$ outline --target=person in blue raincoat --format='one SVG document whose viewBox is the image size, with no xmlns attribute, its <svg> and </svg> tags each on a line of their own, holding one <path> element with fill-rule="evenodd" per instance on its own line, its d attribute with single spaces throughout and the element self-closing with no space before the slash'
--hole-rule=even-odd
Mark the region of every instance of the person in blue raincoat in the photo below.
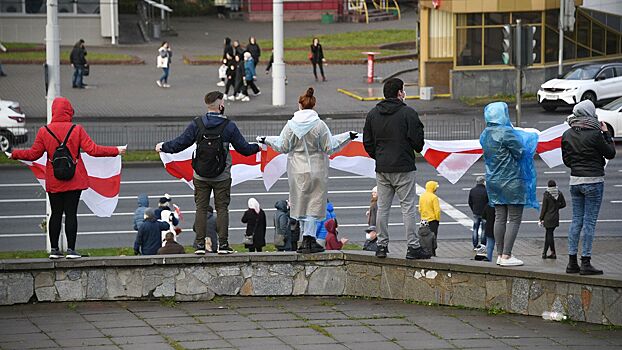
<svg viewBox="0 0 622 350">
<path fill-rule="evenodd" d="M 533 159 L 538 141 L 538 133 L 515 129 L 510 121 L 507 104 L 503 102 L 494 102 L 484 107 L 484 117 L 487 125 L 480 137 L 485 162 L 487 191 L 490 205 L 495 207 L 495 220 L 494 233 L 498 256 L 497 263 L 502 266 L 519 266 L 524 263 L 512 255 L 512 250 L 514 242 L 518 233 L 524 208 L 539 208 L 536 196 L 536 173 Z"/>
</svg>

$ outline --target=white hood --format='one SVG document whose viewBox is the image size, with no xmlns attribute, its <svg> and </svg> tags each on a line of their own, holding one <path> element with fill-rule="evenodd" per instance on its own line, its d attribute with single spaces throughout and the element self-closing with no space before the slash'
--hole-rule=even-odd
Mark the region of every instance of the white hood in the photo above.
<svg viewBox="0 0 622 350">
<path fill-rule="evenodd" d="M 297 137 L 301 138 L 313 128 L 320 119 L 316 111 L 311 109 L 303 109 L 295 112 L 291 120 L 289 120 L 287 124 Z"/>
</svg>

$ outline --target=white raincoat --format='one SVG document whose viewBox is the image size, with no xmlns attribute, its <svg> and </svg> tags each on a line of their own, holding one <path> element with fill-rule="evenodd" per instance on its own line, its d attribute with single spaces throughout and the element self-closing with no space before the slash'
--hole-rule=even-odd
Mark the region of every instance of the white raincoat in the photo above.
<svg viewBox="0 0 622 350">
<path fill-rule="evenodd" d="M 266 137 L 265 143 L 278 152 L 288 154 L 287 168 L 289 188 L 290 216 L 297 219 L 308 217 L 313 217 L 317 219 L 323 219 L 326 213 L 328 172 L 329 168 L 329 155 L 341 150 L 350 140 L 348 132 L 333 136 L 328 127 L 319 117 L 316 111 L 309 109 L 295 111 L 293 118 L 289 120 L 278 137 Z"/>
</svg>

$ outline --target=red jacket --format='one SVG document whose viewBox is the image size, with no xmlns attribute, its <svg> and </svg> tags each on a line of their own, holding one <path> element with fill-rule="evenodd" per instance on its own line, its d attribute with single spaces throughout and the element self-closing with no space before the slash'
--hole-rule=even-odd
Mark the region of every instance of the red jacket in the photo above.
<svg viewBox="0 0 622 350">
<path fill-rule="evenodd" d="M 326 242 L 326 250 L 341 250 L 343 246 L 343 243 L 337 239 L 336 223 L 333 218 L 325 222 L 325 227 L 327 231 Z"/>
<path fill-rule="evenodd" d="M 54 177 L 51 158 L 59 144 L 43 126 L 37 133 L 34 143 L 30 149 L 22 150 L 14 150 L 12 153 L 12 159 L 32 161 L 39 159 L 46 151 L 48 160 L 46 166 L 46 192 L 55 193 L 76 190 L 83 190 L 89 188 L 89 181 L 86 170 L 81 158 L 78 158 L 74 177 L 70 180 L 66 181 L 59 180 Z M 94 143 L 81 125 L 76 125 L 69 138 L 67 146 L 73 156 L 76 157 L 79 149 L 83 152 L 95 157 L 100 157 L 117 156 L 119 153 L 117 147 L 104 146 L 100 146 Z M 61 141 L 63 141 L 72 124 L 72 119 L 74 111 L 69 100 L 63 97 L 58 97 L 53 101 L 52 110 L 52 120 L 48 127 Z"/>
</svg>

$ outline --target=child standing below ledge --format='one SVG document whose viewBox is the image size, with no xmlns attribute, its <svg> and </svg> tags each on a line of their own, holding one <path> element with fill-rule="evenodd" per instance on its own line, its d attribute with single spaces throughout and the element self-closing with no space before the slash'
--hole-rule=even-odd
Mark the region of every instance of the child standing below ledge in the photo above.
<svg viewBox="0 0 622 350">
<path fill-rule="evenodd" d="M 543 253 L 542 254 L 542 259 L 556 259 L 556 252 L 554 239 L 553 235 L 555 228 L 559 226 L 559 210 L 566 207 L 565 199 L 562 193 L 558 189 L 555 180 L 548 180 L 548 186 L 543 196 L 541 211 L 539 221 L 540 226 L 542 226 L 546 229 L 546 233 Z M 547 256 L 547 252 L 550 247 L 551 254 Z"/>
</svg>

